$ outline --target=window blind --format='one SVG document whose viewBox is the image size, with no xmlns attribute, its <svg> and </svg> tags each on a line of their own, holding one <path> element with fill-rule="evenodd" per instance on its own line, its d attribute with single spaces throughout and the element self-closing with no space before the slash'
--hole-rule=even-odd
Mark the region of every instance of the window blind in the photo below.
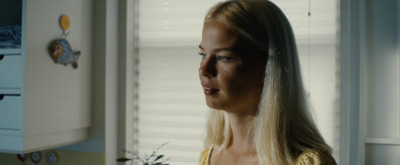
<svg viewBox="0 0 400 165">
<path fill-rule="evenodd" d="M 138 135 L 133 136 L 138 138 L 138 150 L 140 155 L 149 154 L 162 143 L 169 142 L 158 151 L 169 159 L 169 163 L 175 165 L 198 165 L 200 153 L 205 132 L 206 113 L 208 109 L 206 105 L 198 77 L 198 70 L 200 58 L 197 54 L 200 41 L 204 16 L 209 8 L 219 1 L 215 0 L 204 0 L 200 1 L 192 0 L 179 1 L 175 0 L 139 0 L 139 74 L 138 105 L 139 109 L 138 116 Z M 284 11 L 293 26 L 297 41 L 304 82 L 310 93 L 314 108 L 313 112 L 318 126 L 325 139 L 334 149 L 334 156 L 338 162 L 339 144 L 339 75 L 338 53 L 339 29 L 339 1 L 278 0 L 273 1 Z M 310 10 L 312 15 L 307 16 Z"/>
<path fill-rule="evenodd" d="M 287 16 L 292 25 L 296 39 L 304 84 L 309 93 L 313 108 L 312 113 L 319 130 L 327 142 L 333 149 L 333 155 L 337 162 L 339 162 L 339 158 L 340 118 L 340 54 L 339 44 L 340 36 L 340 7 L 339 0 L 326 1 L 308 0 L 273 0 L 280 7 Z"/>
</svg>

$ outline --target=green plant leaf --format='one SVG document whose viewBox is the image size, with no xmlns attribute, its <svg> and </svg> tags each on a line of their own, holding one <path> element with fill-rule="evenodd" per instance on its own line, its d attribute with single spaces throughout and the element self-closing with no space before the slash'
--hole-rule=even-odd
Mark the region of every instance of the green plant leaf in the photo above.
<svg viewBox="0 0 400 165">
<path fill-rule="evenodd" d="M 115 161 L 119 162 L 123 162 L 130 161 L 133 159 L 125 158 L 119 158 Z"/>
<path fill-rule="evenodd" d="M 163 158 L 164 155 L 160 155 L 153 161 L 156 161 L 162 158 Z"/>
<path fill-rule="evenodd" d="M 154 165 L 168 165 L 170 164 L 166 163 L 165 164 L 161 162 L 159 162 Z"/>
</svg>

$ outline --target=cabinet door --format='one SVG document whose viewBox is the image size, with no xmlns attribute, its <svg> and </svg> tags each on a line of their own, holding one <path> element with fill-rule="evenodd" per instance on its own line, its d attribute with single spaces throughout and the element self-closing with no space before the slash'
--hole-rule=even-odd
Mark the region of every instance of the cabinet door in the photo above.
<svg viewBox="0 0 400 165">
<path fill-rule="evenodd" d="M 22 62 L 21 55 L 17 54 L 0 54 L 0 89 L 19 88 L 21 88 L 22 82 Z"/>
<path fill-rule="evenodd" d="M 0 130 L 18 130 L 22 129 L 23 118 L 21 100 L 21 96 L 18 94 L 2 94 L 0 90 Z"/>
</svg>

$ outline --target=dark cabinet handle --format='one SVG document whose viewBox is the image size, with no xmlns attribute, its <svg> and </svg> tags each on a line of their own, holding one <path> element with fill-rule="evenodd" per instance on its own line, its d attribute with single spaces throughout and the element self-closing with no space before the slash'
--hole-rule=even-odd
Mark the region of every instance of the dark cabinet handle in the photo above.
<svg viewBox="0 0 400 165">
<path fill-rule="evenodd" d="M 0 61 L 3 60 L 3 59 L 5 55 L 0 54 Z"/>
<path fill-rule="evenodd" d="M 4 99 L 5 96 L 22 96 L 19 94 L 0 94 L 0 101 Z"/>
</svg>

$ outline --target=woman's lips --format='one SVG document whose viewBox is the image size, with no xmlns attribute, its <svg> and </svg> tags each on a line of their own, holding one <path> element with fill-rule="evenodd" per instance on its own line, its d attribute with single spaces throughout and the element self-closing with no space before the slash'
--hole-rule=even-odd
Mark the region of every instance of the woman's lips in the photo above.
<svg viewBox="0 0 400 165">
<path fill-rule="evenodd" d="M 213 88 L 209 85 L 202 83 L 203 88 L 204 92 L 204 94 L 208 95 L 212 95 L 220 91 L 219 89 Z"/>
<path fill-rule="evenodd" d="M 203 87 L 204 91 L 204 94 L 209 95 L 215 94 L 215 93 L 219 92 L 219 89 L 215 89 Z"/>
</svg>

